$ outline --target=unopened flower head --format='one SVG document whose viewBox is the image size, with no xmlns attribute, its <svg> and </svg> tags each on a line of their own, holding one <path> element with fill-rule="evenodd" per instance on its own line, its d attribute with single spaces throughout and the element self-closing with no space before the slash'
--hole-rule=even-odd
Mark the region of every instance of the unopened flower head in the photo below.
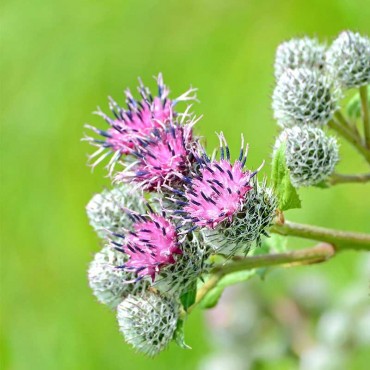
<svg viewBox="0 0 370 370">
<path fill-rule="evenodd" d="M 117 307 L 117 318 L 120 329 L 127 343 L 131 344 L 137 351 L 142 353 L 151 357 L 156 355 L 165 349 L 173 339 L 179 317 L 179 305 L 174 299 L 149 291 L 141 296 L 130 295 Z"/>
<path fill-rule="evenodd" d="M 175 224 L 173 224 L 163 216 L 152 212 L 145 216 L 132 212 L 130 215 L 134 221 L 133 230 L 123 237 L 124 243 L 117 248 L 128 255 L 129 259 L 120 267 L 128 271 L 133 271 L 137 276 L 136 281 L 146 276 L 150 276 L 153 282 L 156 276 L 163 267 L 167 265 L 176 263 L 175 254 L 183 254 L 179 246 L 178 235 Z"/>
<path fill-rule="evenodd" d="M 359 35 L 361 34 L 348 31 L 343 31 L 332 44 L 327 53 L 327 58 L 328 68 L 333 77 L 337 79 L 344 88 L 350 88 L 364 86 L 370 84 L 370 41 L 369 37 Z"/>
<path fill-rule="evenodd" d="M 180 175 L 187 175 L 191 168 L 194 159 L 193 150 L 196 143 L 193 139 L 192 124 L 182 125 L 176 125 L 172 124 L 164 130 L 154 130 L 152 137 L 146 142 L 142 144 L 135 154 L 138 159 L 137 162 L 130 166 L 124 171 L 117 174 L 116 180 L 129 182 L 133 181 L 139 184 L 142 189 L 148 191 L 160 191 L 163 185 L 174 186 L 181 182 Z"/>
<path fill-rule="evenodd" d="M 188 214 L 188 218 L 196 225 L 200 227 L 215 228 L 217 225 L 226 220 L 232 220 L 233 216 L 241 209 L 246 195 L 251 189 L 250 180 L 257 172 L 252 173 L 251 171 L 244 169 L 247 155 L 247 148 L 244 148 L 244 142 L 242 145 L 239 158 L 233 163 L 230 162 L 230 152 L 222 132 L 219 136 L 220 140 L 220 150 L 221 156 L 220 160 L 210 160 L 205 153 L 200 157 L 196 157 L 199 165 L 199 171 L 191 178 L 185 178 L 185 200 L 183 210 Z"/>
<path fill-rule="evenodd" d="M 247 195 L 241 209 L 236 214 L 230 223 L 227 219 L 214 230 L 202 230 L 205 237 L 206 241 L 215 251 L 231 255 L 238 253 L 247 254 L 254 241 L 258 247 L 261 242 L 261 235 L 268 236 L 268 228 L 271 226 L 276 215 L 277 203 L 277 199 L 272 189 L 266 186 L 266 180 L 259 184 L 257 181 L 253 181 L 253 189 Z"/>
<path fill-rule="evenodd" d="M 334 137 L 329 137 L 320 128 L 304 127 L 297 126 L 290 129 L 285 129 L 280 135 L 275 145 L 275 150 L 282 144 L 286 145 L 285 153 L 286 155 L 286 164 L 290 171 L 290 175 L 292 183 L 295 187 L 316 185 L 328 178 L 332 174 L 339 159 L 339 149 L 337 141 Z"/>
<path fill-rule="evenodd" d="M 278 123 L 282 127 L 291 127 L 297 125 L 309 124 L 318 126 L 326 124 L 331 118 L 333 114 L 338 108 L 338 101 L 340 97 L 340 91 L 334 82 L 328 77 L 316 70 L 312 70 L 307 68 L 299 68 L 285 71 L 279 80 L 273 94 L 273 101 L 272 105 L 274 112 L 274 116 Z"/>
<path fill-rule="evenodd" d="M 127 256 L 115 250 L 109 246 L 105 246 L 100 252 L 96 253 L 94 259 L 91 263 L 88 270 L 88 280 L 91 288 L 98 301 L 109 306 L 110 308 L 114 308 L 126 297 L 130 294 L 137 294 L 143 291 L 148 287 L 149 283 L 143 280 L 137 282 L 132 284 L 127 284 L 126 281 L 130 281 L 135 278 L 132 273 L 116 268 L 122 265 L 127 261 Z"/>
<path fill-rule="evenodd" d="M 202 235 L 193 233 L 192 232 L 187 234 L 186 239 L 181 244 L 182 254 L 175 256 L 176 262 L 175 264 L 168 265 L 163 268 L 155 281 L 154 286 L 161 291 L 168 294 L 179 296 L 186 292 L 189 287 L 196 283 L 198 278 L 209 271 L 210 265 L 207 261 L 212 251 L 212 249 L 204 242 Z"/>
<path fill-rule="evenodd" d="M 114 118 L 111 118 L 100 110 L 96 113 L 102 116 L 109 126 L 108 130 L 101 130 L 89 125 L 85 126 L 91 129 L 102 138 L 97 139 L 89 137 L 85 138 L 98 149 L 90 158 L 95 161 L 92 165 L 95 166 L 111 154 L 114 154 L 109 164 L 112 165 L 123 155 L 132 153 L 140 141 L 145 139 L 151 134 L 154 129 L 162 130 L 171 120 L 176 114 L 173 107 L 180 101 L 196 100 L 195 89 L 190 89 L 175 100 L 168 99 L 169 89 L 164 85 L 162 76 L 160 73 L 157 79 L 158 95 L 153 97 L 149 89 L 140 81 L 139 92 L 142 100 L 136 100 L 128 89 L 125 92 L 127 108 L 121 108 L 111 97 L 109 104 Z"/>
<path fill-rule="evenodd" d="M 100 193 L 94 195 L 86 207 L 87 214 L 91 225 L 100 237 L 103 238 L 112 237 L 114 233 L 121 233 L 123 229 L 131 229 L 133 222 L 132 220 L 123 209 L 127 208 L 139 213 L 144 213 L 146 209 L 143 197 L 139 192 L 133 191 L 133 187 L 128 184 L 120 184 L 120 185 L 111 189 L 107 189 Z"/>
<path fill-rule="evenodd" d="M 276 79 L 278 80 L 287 69 L 294 69 L 304 67 L 311 69 L 317 69 L 319 70 L 323 68 L 325 63 L 325 51 L 326 47 L 318 42 L 317 38 L 302 37 L 304 38 L 294 38 L 279 45 L 276 52 L 275 62 L 274 66 Z"/>
</svg>

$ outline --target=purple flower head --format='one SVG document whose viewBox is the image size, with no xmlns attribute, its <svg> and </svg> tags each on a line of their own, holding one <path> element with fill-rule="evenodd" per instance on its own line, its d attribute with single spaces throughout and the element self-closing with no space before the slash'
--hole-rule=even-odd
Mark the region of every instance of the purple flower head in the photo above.
<svg viewBox="0 0 370 370">
<path fill-rule="evenodd" d="M 242 137 L 242 145 L 239 158 L 232 164 L 230 161 L 230 152 L 222 132 L 219 136 L 220 142 L 220 160 L 210 160 L 205 153 L 196 161 L 200 164 L 199 171 L 192 179 L 185 179 L 187 183 L 185 192 L 186 204 L 182 209 L 188 214 L 191 221 L 196 225 L 213 229 L 222 222 L 226 220 L 231 221 L 233 217 L 242 207 L 246 195 L 252 188 L 250 180 L 258 171 L 252 172 L 244 169 L 247 156 L 247 146 L 244 150 L 244 141 Z"/>
<path fill-rule="evenodd" d="M 183 125 L 172 124 L 163 130 L 154 130 L 151 139 L 142 143 L 133 154 L 138 158 L 137 162 L 116 176 L 116 181 L 133 182 L 139 183 L 143 190 L 150 191 L 159 191 L 163 185 L 175 187 L 182 182 L 181 177 L 188 174 L 195 160 L 194 151 L 197 145 L 197 141 L 193 139 L 193 132 L 192 128 L 196 121 Z"/>
<path fill-rule="evenodd" d="M 133 227 L 134 231 L 128 232 L 123 245 L 116 249 L 127 254 L 130 258 L 124 265 L 119 267 L 136 273 L 138 277 L 135 281 L 139 280 L 145 276 L 150 276 L 153 282 L 160 269 L 167 265 L 176 263 L 175 254 L 183 254 L 179 247 L 178 234 L 175 226 L 163 216 L 153 213 L 151 213 L 145 216 L 130 212 L 130 216 L 135 219 L 135 223 Z"/>
<path fill-rule="evenodd" d="M 151 134 L 154 129 L 161 130 L 168 125 L 176 114 L 173 109 L 177 102 L 191 100 L 195 100 L 195 89 L 190 89 L 175 100 L 168 99 L 169 89 L 164 85 L 162 75 L 157 76 L 158 96 L 153 96 L 148 88 L 147 89 L 139 79 L 140 85 L 138 89 L 142 100 L 136 100 L 128 89 L 125 92 L 127 109 L 121 107 L 111 98 L 109 98 L 109 105 L 114 117 L 115 118 L 111 118 L 100 110 L 96 113 L 104 118 L 109 125 L 108 130 L 101 130 L 89 125 L 85 126 L 91 129 L 102 138 L 99 139 L 87 137 L 86 140 L 99 149 L 91 155 L 90 159 L 97 158 L 92 166 L 95 166 L 111 154 L 114 153 L 109 165 L 113 165 L 122 155 L 132 154 L 139 142 L 146 139 Z"/>
</svg>

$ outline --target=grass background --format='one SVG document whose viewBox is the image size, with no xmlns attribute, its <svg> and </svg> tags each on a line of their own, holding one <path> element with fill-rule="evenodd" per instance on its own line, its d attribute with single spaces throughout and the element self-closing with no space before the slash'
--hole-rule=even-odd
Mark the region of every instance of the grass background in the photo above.
<svg viewBox="0 0 370 370">
<path fill-rule="evenodd" d="M 249 167 L 256 168 L 264 158 L 268 161 L 276 130 L 270 107 L 273 84 L 273 63 L 275 48 L 283 40 L 306 34 L 316 35 L 322 40 L 330 40 L 340 31 L 348 28 L 370 34 L 370 6 L 367 0 L 337 0 L 283 1 L 269 0 L 225 1 L 213 0 L 181 1 L 105 0 L 26 1 L 12 0 L 1 3 L 1 210 L 2 214 L 1 285 L 2 316 L 1 329 L 1 360 L 4 369 L 153 369 L 195 369 L 201 356 L 209 351 L 201 313 L 197 311 L 188 319 L 187 340 L 194 350 L 184 351 L 173 346 L 153 361 L 137 355 L 126 346 L 117 331 L 114 315 L 94 300 L 87 285 L 86 268 L 99 243 L 88 224 L 83 207 L 94 193 L 109 183 L 102 168 L 92 172 L 85 166 L 87 153 L 93 149 L 80 141 L 85 121 L 103 127 L 104 123 L 90 112 L 98 105 L 107 110 L 107 96 L 111 95 L 120 101 L 123 89 L 128 86 L 134 90 L 139 76 L 154 88 L 152 76 L 161 71 L 174 96 L 183 92 L 191 84 L 199 88 L 200 103 L 195 110 L 205 116 L 198 126 L 198 132 L 207 137 L 209 148 L 216 144 L 215 131 L 223 130 L 232 149 L 238 151 L 240 132 L 244 133 L 250 145 Z M 369 186 L 347 185 L 328 191 L 313 189 L 301 191 L 305 211 L 291 211 L 288 216 L 295 220 L 352 230 L 369 231 Z M 353 266 L 360 256 L 347 252 L 329 263 L 315 268 L 334 282 L 333 295 L 354 276 Z M 347 146 L 343 145 L 341 170 L 348 171 L 365 170 L 365 166 Z M 269 173 L 269 165 L 262 172 Z"/>
</svg>

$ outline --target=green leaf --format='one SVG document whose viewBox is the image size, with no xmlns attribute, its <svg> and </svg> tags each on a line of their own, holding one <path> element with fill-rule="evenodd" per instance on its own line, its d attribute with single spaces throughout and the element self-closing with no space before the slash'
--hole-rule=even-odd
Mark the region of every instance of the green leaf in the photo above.
<svg viewBox="0 0 370 370">
<path fill-rule="evenodd" d="M 179 347 L 183 348 L 184 349 L 190 349 L 192 348 L 185 343 L 184 325 L 185 323 L 183 319 L 179 319 L 177 323 L 177 326 L 174 335 L 173 339 Z"/>
<path fill-rule="evenodd" d="M 265 253 L 285 253 L 287 250 L 288 238 L 285 236 L 277 234 L 273 234 L 268 238 L 264 238 L 262 241 L 262 248 L 264 248 Z M 263 254 L 261 253 L 255 253 L 255 255 L 258 254 Z"/>
<path fill-rule="evenodd" d="M 298 195 L 297 191 L 290 181 L 290 174 L 286 164 L 285 152 L 286 146 L 284 142 L 275 153 L 273 158 L 272 165 L 272 182 L 278 199 L 279 205 L 280 210 L 284 211 L 295 208 L 301 208 L 301 202 Z"/>
<path fill-rule="evenodd" d="M 188 290 L 182 295 L 181 294 L 180 300 L 183 306 L 185 311 L 187 311 L 190 306 L 194 304 L 196 299 L 197 287 L 196 282 L 191 286 L 190 286 Z"/>
<path fill-rule="evenodd" d="M 330 187 L 330 185 L 327 180 L 324 180 L 314 185 L 315 187 L 319 188 L 326 189 Z"/>
<path fill-rule="evenodd" d="M 253 270 L 240 271 L 229 274 L 221 278 L 216 287 L 209 291 L 203 299 L 200 304 L 201 308 L 207 309 L 212 308 L 216 306 L 225 288 L 231 285 L 249 280 L 252 277 L 256 274 L 256 269 L 251 269 Z"/>
<path fill-rule="evenodd" d="M 361 100 L 359 92 L 357 92 L 350 100 L 347 105 L 346 108 L 346 112 L 348 116 L 355 119 L 357 118 L 361 118 Z M 368 96 L 369 104 L 370 106 L 370 86 L 367 87 L 368 91 Z"/>
<path fill-rule="evenodd" d="M 228 274 L 222 278 L 220 280 L 216 287 L 226 288 L 227 287 L 231 285 L 249 280 L 255 273 L 255 269 L 250 269 L 252 270 L 239 271 L 232 273 Z"/>
<path fill-rule="evenodd" d="M 204 309 L 208 309 L 212 308 L 216 306 L 222 294 L 224 289 L 221 287 L 215 287 L 206 294 L 206 295 L 200 303 L 200 307 Z"/>
</svg>

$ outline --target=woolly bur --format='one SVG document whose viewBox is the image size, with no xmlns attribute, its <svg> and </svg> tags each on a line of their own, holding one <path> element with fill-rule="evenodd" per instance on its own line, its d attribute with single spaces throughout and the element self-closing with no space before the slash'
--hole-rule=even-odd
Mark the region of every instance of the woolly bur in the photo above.
<svg viewBox="0 0 370 370">
<path fill-rule="evenodd" d="M 113 234 L 122 232 L 123 229 L 130 229 L 133 224 L 132 220 L 124 209 L 130 209 L 135 212 L 140 213 L 144 213 L 146 208 L 143 196 L 138 192 L 133 192 L 132 187 L 126 184 L 121 184 L 111 189 L 107 189 L 93 196 L 86 207 L 87 216 L 88 216 L 90 224 L 97 233 L 99 237 L 106 239 L 110 238 L 117 239 Z"/>
<path fill-rule="evenodd" d="M 327 53 L 327 57 L 328 69 L 332 76 L 345 88 L 361 87 L 370 84 L 370 40 L 368 37 L 349 31 L 344 31 L 334 41 Z"/>
<path fill-rule="evenodd" d="M 279 45 L 276 52 L 274 67 L 277 81 L 286 70 L 300 68 L 304 67 L 310 69 L 315 69 L 320 70 L 324 68 L 325 62 L 325 53 L 326 49 L 325 46 L 320 44 L 316 38 L 302 37 L 304 38 L 294 38 Z"/>
<path fill-rule="evenodd" d="M 115 250 L 109 246 L 105 246 L 101 251 L 96 254 L 88 269 L 88 281 L 93 293 L 100 303 L 102 303 L 113 309 L 126 297 L 130 294 L 137 294 L 145 290 L 149 286 L 145 281 L 141 281 L 131 284 L 127 284 L 126 281 L 130 281 L 136 277 L 131 273 L 118 268 L 116 267 L 123 265 L 127 260 L 127 256 Z"/>
<path fill-rule="evenodd" d="M 135 350 L 151 357 L 166 349 L 170 342 L 174 336 L 179 316 L 180 307 L 176 301 L 167 296 L 148 291 L 145 294 L 137 296 L 133 295 L 128 296 L 117 308 L 117 317 L 119 328 L 123 335 L 127 343 L 131 344 Z"/>
<path fill-rule="evenodd" d="M 292 127 L 296 125 L 301 126 L 307 124 L 318 126 L 324 125 L 332 118 L 333 114 L 339 107 L 338 102 L 339 102 L 340 92 L 336 84 L 328 77 L 324 75 L 319 71 L 306 68 L 298 68 L 293 70 L 289 69 L 285 71 L 278 81 L 273 93 L 272 104 L 275 119 L 281 127 Z"/>
<path fill-rule="evenodd" d="M 278 138 L 275 145 L 275 151 L 283 144 L 285 148 L 286 164 L 290 171 L 290 175 L 292 183 L 295 187 L 317 185 L 326 179 L 332 174 L 339 159 L 339 149 L 337 141 L 334 137 L 329 137 L 320 128 L 302 127 L 297 126 L 290 129 L 285 129 Z"/>
<path fill-rule="evenodd" d="M 202 232 L 204 234 L 206 242 L 212 246 L 218 253 L 222 253 L 231 256 L 237 253 L 247 254 L 254 241 L 258 247 L 260 245 L 262 236 L 268 236 L 268 229 L 271 226 L 276 215 L 277 205 L 277 199 L 272 189 L 266 186 L 266 181 L 263 181 L 260 185 L 257 181 L 253 181 L 251 191 L 249 191 L 242 206 L 231 221 L 227 220 L 222 223 L 214 230 L 203 229 Z"/>
</svg>

